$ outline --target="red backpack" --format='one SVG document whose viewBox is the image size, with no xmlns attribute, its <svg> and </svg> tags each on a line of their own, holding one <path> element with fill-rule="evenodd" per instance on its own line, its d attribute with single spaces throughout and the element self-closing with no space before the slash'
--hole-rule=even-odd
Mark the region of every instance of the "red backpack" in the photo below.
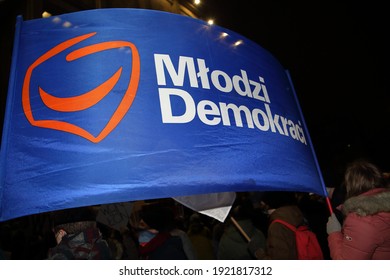
<svg viewBox="0 0 390 280">
<path fill-rule="evenodd" d="M 323 254 L 317 238 L 314 232 L 310 230 L 307 225 L 301 225 L 296 227 L 280 219 L 276 219 L 271 222 L 273 223 L 277 222 L 282 224 L 291 230 L 295 232 L 296 239 L 297 255 L 299 260 L 323 260 Z"/>
</svg>

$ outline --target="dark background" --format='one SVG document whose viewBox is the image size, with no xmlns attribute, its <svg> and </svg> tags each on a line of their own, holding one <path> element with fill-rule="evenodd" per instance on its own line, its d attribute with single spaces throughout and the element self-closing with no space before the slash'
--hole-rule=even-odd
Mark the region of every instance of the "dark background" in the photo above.
<svg viewBox="0 0 390 280">
<path fill-rule="evenodd" d="M 390 171 L 390 135 L 390 88 L 389 51 L 390 17 L 387 12 L 384 2 L 376 1 L 363 2 L 355 1 L 240 1 L 240 5 L 234 4 L 239 1 L 209 1 L 217 4 L 210 14 L 217 15 L 216 24 L 233 30 L 256 42 L 273 54 L 290 73 L 326 183 L 333 184 L 344 170 L 345 164 L 356 158 L 366 158 L 376 163 L 385 171 Z"/>
<path fill-rule="evenodd" d="M 385 171 L 390 171 L 389 132 L 390 107 L 389 76 L 389 36 L 390 18 L 385 1 L 268 1 L 246 0 L 240 1 L 218 0 L 204 0 L 199 9 L 200 18 L 206 20 L 210 17 L 214 18 L 216 24 L 234 31 L 254 41 L 272 53 L 290 73 L 322 172 L 327 185 L 338 184 L 346 163 L 356 158 L 364 157 L 370 159 Z M 28 13 L 25 0 L 0 0 L 1 39 L 0 44 L 0 96 L 1 100 L 0 121 L 2 127 L 7 92 L 16 15 Z"/>
</svg>

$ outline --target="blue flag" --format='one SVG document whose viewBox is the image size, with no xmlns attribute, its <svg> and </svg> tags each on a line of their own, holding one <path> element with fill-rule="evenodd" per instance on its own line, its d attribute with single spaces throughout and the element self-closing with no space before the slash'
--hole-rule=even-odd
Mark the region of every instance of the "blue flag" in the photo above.
<svg viewBox="0 0 390 280">
<path fill-rule="evenodd" d="M 137 9 L 98 9 L 27 21 L 18 16 L 1 150 L 0 191 L 0 221 L 26 215 L 74 207 L 140 200 L 223 192 L 282 190 L 292 190 L 327 195 L 305 123 L 288 73 L 267 50 L 235 32 L 188 17 L 165 12 Z"/>
</svg>

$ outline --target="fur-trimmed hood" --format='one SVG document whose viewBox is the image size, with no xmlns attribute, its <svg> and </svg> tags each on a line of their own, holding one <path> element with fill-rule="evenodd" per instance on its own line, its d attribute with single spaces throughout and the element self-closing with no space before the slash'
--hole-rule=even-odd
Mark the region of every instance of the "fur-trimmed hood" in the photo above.
<svg viewBox="0 0 390 280">
<path fill-rule="evenodd" d="M 390 212 L 390 189 L 378 188 L 379 189 L 374 189 L 367 192 L 361 195 L 347 199 L 343 205 L 342 210 L 343 214 L 346 215 L 349 213 L 353 212 L 360 216 L 365 216 L 372 215 L 376 214 L 380 212 Z"/>
</svg>

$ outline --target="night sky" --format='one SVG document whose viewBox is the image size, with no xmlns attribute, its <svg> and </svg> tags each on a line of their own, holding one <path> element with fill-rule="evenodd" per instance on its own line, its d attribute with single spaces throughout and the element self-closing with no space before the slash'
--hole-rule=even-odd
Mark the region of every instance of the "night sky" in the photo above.
<svg viewBox="0 0 390 280">
<path fill-rule="evenodd" d="M 390 44 L 388 40 L 390 21 L 384 2 L 372 1 L 363 4 L 355 1 L 348 4 L 343 1 L 240 1 L 238 6 L 235 1 L 211 0 L 214 6 L 210 9 L 210 16 L 215 15 L 215 23 L 247 37 L 272 53 L 275 57 L 290 73 L 316 153 L 326 181 L 332 185 L 336 173 L 343 172 L 346 163 L 356 158 L 364 157 L 379 165 L 385 171 L 390 171 L 390 125 L 390 82 L 389 58 Z"/>
<path fill-rule="evenodd" d="M 355 158 L 364 157 L 376 163 L 385 171 L 390 171 L 389 125 L 390 113 L 390 94 L 389 45 L 388 40 L 390 20 L 384 1 L 370 1 L 364 4 L 357 1 L 319 1 L 261 1 L 251 0 L 245 1 L 207 0 L 200 9 L 205 20 L 213 16 L 216 24 L 236 32 L 257 43 L 270 52 L 290 73 L 320 166 L 327 184 L 337 183 L 336 175 L 344 168 L 345 164 Z M 13 41 L 13 28 L 18 10 L 6 11 L 4 1 L 0 0 L 1 36 L 0 46 L 1 94 L 1 129 L 3 120 L 12 46 L 7 41 Z"/>
</svg>

